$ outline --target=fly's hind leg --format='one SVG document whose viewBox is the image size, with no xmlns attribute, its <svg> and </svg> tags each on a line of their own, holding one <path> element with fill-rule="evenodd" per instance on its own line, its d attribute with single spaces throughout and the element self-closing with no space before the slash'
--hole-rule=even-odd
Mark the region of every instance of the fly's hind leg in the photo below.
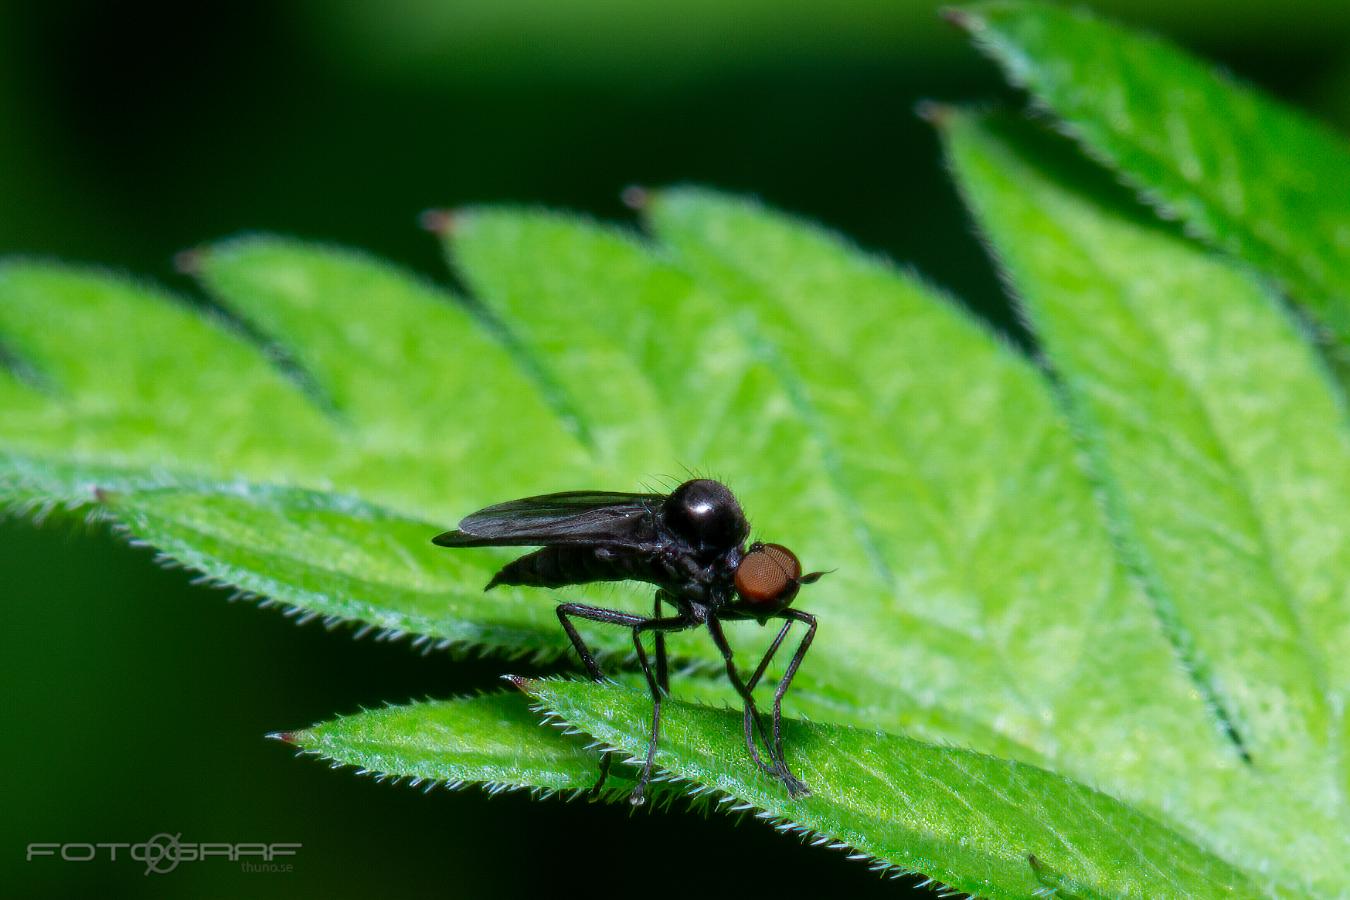
<svg viewBox="0 0 1350 900">
<path fill-rule="evenodd" d="M 664 633 L 688 628 L 692 621 L 685 615 L 668 618 L 655 618 L 633 627 L 633 641 L 640 666 L 647 680 L 653 701 L 652 731 L 647 753 L 637 785 L 629 799 L 633 806 L 641 805 L 645 800 L 645 792 L 651 778 L 655 753 L 659 738 L 661 699 L 665 691 L 658 675 L 654 674 L 641 640 L 642 631 L 654 631 L 661 648 L 660 653 L 664 655 Z"/>
<path fill-rule="evenodd" d="M 575 603 L 564 603 L 558 605 L 556 609 L 559 620 L 591 677 L 594 681 L 603 681 L 604 677 L 594 656 L 589 649 L 571 621 L 572 616 L 586 620 L 632 627 L 649 621 L 642 616 Z"/>
<path fill-rule="evenodd" d="M 669 676 L 667 655 L 666 650 L 665 635 L 664 631 L 656 631 L 654 635 L 655 661 L 655 668 L 657 683 L 664 694 L 669 695 Z M 654 618 L 661 619 L 664 591 L 656 590 L 654 604 Z"/>
<path fill-rule="evenodd" d="M 571 621 L 571 616 L 593 621 L 630 626 L 645 621 L 642 617 L 625 613 L 574 603 L 564 603 L 557 607 L 558 618 L 593 681 L 604 681 L 604 676 L 594 656 Z M 597 798 L 607 780 L 612 763 L 612 755 L 602 752 L 599 767 L 599 775 L 588 795 L 593 799 Z"/>
<path fill-rule="evenodd" d="M 652 630 L 660 634 L 689 627 L 692 621 L 687 615 L 668 618 L 646 618 L 633 614 L 572 603 L 557 606 L 558 617 L 593 680 L 602 681 L 604 677 L 594 657 L 571 621 L 572 617 L 609 624 L 623 625 L 631 628 L 639 662 L 653 696 L 653 729 L 644 766 L 630 800 L 635 806 L 644 803 L 646 788 L 650 780 L 659 733 L 661 686 L 651 668 L 640 638 L 642 631 Z M 608 776 L 610 765 L 610 754 L 603 754 L 599 779 L 591 791 L 591 797 L 597 796 Z"/>
</svg>

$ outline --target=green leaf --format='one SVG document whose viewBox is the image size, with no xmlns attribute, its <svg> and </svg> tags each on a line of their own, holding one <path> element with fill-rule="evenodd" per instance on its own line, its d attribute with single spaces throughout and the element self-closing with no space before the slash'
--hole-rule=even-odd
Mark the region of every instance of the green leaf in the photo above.
<svg viewBox="0 0 1350 900">
<path fill-rule="evenodd" d="M 972 32 L 978 45 L 1000 63 L 1010 77 L 1061 118 L 1065 129 L 1169 215 L 1179 217 L 1193 232 L 1272 275 L 1331 329 L 1344 345 L 1350 345 L 1350 182 L 1350 147 L 1345 138 L 1161 40 L 1098 19 L 1089 13 L 1041 3 L 995 2 L 954 11 L 953 18 Z"/>
<path fill-rule="evenodd" d="M 447 553 L 429 542 L 437 527 L 351 498 L 303 490 L 238 484 L 101 492 L 102 504 L 139 540 L 154 547 L 175 562 L 201 572 L 209 581 L 287 606 L 303 620 L 321 618 L 330 625 L 346 622 L 362 623 L 389 638 L 413 636 L 419 645 L 430 640 L 437 648 L 487 646 L 520 654 L 555 655 L 569 646 L 549 602 L 521 588 L 502 587 L 485 594 L 483 587 L 499 567 L 513 556 L 508 550 L 479 555 Z M 597 645 L 628 650 L 628 643 L 608 634 Z"/>
<path fill-rule="evenodd" d="M 88 503 L 87 474 L 97 474 L 97 483 L 110 484 L 118 472 L 135 473 L 144 484 L 170 468 L 214 476 L 300 477 L 334 439 L 330 426 L 297 388 L 274 369 L 254 346 L 224 325 L 155 290 L 101 273 L 14 261 L 0 267 L 0 342 L 25 379 L 0 374 L 0 397 L 6 413 L 0 420 L 0 442 L 6 455 L 43 460 L 44 466 L 13 464 L 38 482 L 25 491 L 21 477 L 10 481 L 8 492 L 21 498 Z"/>
<path fill-rule="evenodd" d="M 664 770 L 704 791 L 716 791 L 792 831 L 803 831 L 878 861 L 877 868 L 917 871 L 961 891 L 992 898 L 1029 896 L 1046 885 L 1028 861 L 1029 853 L 1052 864 L 1060 876 L 1103 896 L 1200 896 L 1256 895 L 1256 884 L 1243 873 L 1176 832 L 1107 795 L 1037 767 L 873 731 L 789 720 L 783 724 L 791 763 L 814 792 L 803 800 L 789 800 L 781 785 L 759 772 L 744 750 L 740 713 L 669 701 L 662 705 L 662 734 L 656 761 Z M 643 693 L 619 686 L 548 680 L 521 683 L 544 708 L 611 747 L 633 756 L 645 756 L 651 717 L 650 700 Z"/>
<path fill-rule="evenodd" d="M 219 244 L 198 253 L 197 270 L 209 293 L 292 359 L 331 407 L 344 445 L 337 460 L 313 460 L 339 488 L 417 515 L 440 515 L 452 522 L 469 510 L 500 499 L 506 493 L 522 495 L 554 489 L 557 483 L 590 477 L 589 457 L 548 402 L 547 393 L 534 381 L 491 328 L 448 294 L 363 255 L 269 238 L 253 238 Z M 505 423 L 503 398 L 510 398 L 510 427 L 482 427 L 482 423 Z"/>
<path fill-rule="evenodd" d="M 1281 801 L 1243 772 L 1230 771 L 1236 756 L 1182 672 L 1146 598 L 1116 560 L 1090 484 L 1045 381 L 1032 365 L 919 283 L 811 226 L 702 191 L 656 195 L 650 213 L 659 235 L 771 338 L 813 421 L 836 448 L 837 478 L 856 498 L 896 582 L 887 598 L 852 595 L 847 618 L 860 632 L 843 648 L 854 660 L 886 660 L 890 683 L 997 729 L 1018 742 L 1010 748 L 944 722 L 927 724 L 872 703 L 865 718 L 838 713 L 830 719 L 952 742 L 1055 769 L 1115 793 L 1225 844 L 1237 841 L 1257 855 L 1267 855 L 1268 829 L 1227 813 L 1235 791 L 1251 798 L 1253 807 Z M 866 664 L 859 673 L 840 666 L 828 673 L 841 683 L 868 677 Z M 830 634 L 817 643 L 825 654 L 839 639 Z M 930 622 L 944 626 L 952 637 L 935 637 Z M 984 684 L 981 697 L 968 697 L 971 684 Z M 950 652 L 956 646 L 979 647 L 979 653 Z"/>
<path fill-rule="evenodd" d="M 0 427 L 0 492 L 25 501 L 98 503 L 134 534 L 211 579 L 333 621 L 355 620 L 434 643 L 549 655 L 567 646 L 544 591 L 481 588 L 509 551 L 434 549 L 428 539 L 476 506 L 530 493 L 584 487 L 630 488 L 690 466 L 733 483 L 761 537 L 794 545 L 810 567 L 838 569 L 803 592 L 798 605 L 819 615 L 822 629 L 785 702 L 790 713 L 982 752 L 1090 784 L 1228 863 L 1294 887 L 1344 884 L 1341 870 L 1311 860 L 1337 856 L 1342 822 L 1305 792 L 1242 764 L 1174 656 L 1148 601 L 1118 561 L 1073 440 L 1038 369 L 921 283 L 821 232 L 746 203 L 693 191 L 658 195 L 649 213 L 657 241 L 555 214 L 474 209 L 454 215 L 447 243 L 474 305 L 356 254 L 271 239 L 239 240 L 198 252 L 196 271 L 233 322 L 199 319 L 177 302 L 111 279 L 84 276 L 99 304 L 70 299 L 67 315 L 91 319 L 63 342 L 58 328 L 34 326 L 45 291 L 61 293 L 66 272 L 41 267 L 0 320 L 0 338 L 13 365 L 0 390 L 30 422 L 55 421 L 66 439 L 30 440 L 30 429 Z M 1025 859 L 1032 847 L 1002 860 L 1012 893 L 1049 878 L 1079 893 L 1130 873 L 1081 869 L 1047 851 L 1038 874 Z M 589 584 L 556 595 L 649 611 L 650 591 Z M 729 631 L 742 668 L 751 668 L 774 631 L 739 622 Z M 695 664 L 720 661 L 705 634 L 695 629 L 670 639 L 672 654 Z M 721 680 L 679 678 L 675 694 L 716 704 L 732 699 Z M 118 360 L 105 376 L 64 377 L 104 351 Z M 626 635 L 591 627 L 585 636 L 602 648 L 627 653 Z M 70 438 L 98 434 L 101 410 L 121 428 L 72 454 Z M 990 863 L 961 856 L 966 878 L 986 878 Z M 1152 862 L 1163 873 L 1179 864 L 1164 855 Z M 1093 834 L 1065 833 L 1075 847 Z"/>
<path fill-rule="evenodd" d="M 1329 858 L 1346 859 L 1347 803 L 1345 699 L 1350 677 L 1344 651 L 1350 638 L 1350 438 L 1334 388 L 1293 323 L 1253 277 L 1139 213 L 1097 170 L 1059 158 L 1062 147 L 1016 123 L 948 111 L 939 117 L 954 171 L 1025 304 L 1093 460 L 1122 549 L 1145 585 L 1200 690 L 1222 711 L 1255 772 L 1320 809 L 1339 851 L 1324 850 Z"/>
<path fill-rule="evenodd" d="M 530 710 L 526 698 L 514 692 L 388 707 L 345 716 L 301 730 L 278 733 L 272 736 L 330 762 L 356 767 L 364 774 L 408 780 L 414 786 L 455 788 L 467 783 L 480 783 L 491 791 L 526 787 L 541 793 L 589 790 L 598 778 L 597 753 L 584 747 L 586 742 L 540 726 L 539 714 Z M 616 765 L 613 773 L 612 796 L 631 791 L 632 779 Z"/>
<path fill-rule="evenodd" d="M 663 767 L 691 785 L 690 796 L 715 795 L 753 807 L 788 830 L 813 834 L 812 844 L 830 842 L 891 872 L 921 871 L 956 888 L 992 897 L 1027 896 L 1046 886 L 1072 889 L 1077 896 L 1158 895 L 1214 896 L 1225 893 L 1256 893 L 1248 877 L 1165 827 L 1098 792 L 1038 768 L 857 729 L 790 721 L 786 725 L 796 764 L 812 778 L 812 798 L 789 802 L 780 787 L 762 777 L 748 761 L 725 763 L 743 752 L 739 715 L 669 700 L 663 707 L 663 741 L 657 757 Z M 412 786 L 482 784 L 492 791 L 528 787 L 543 793 L 586 791 L 595 783 L 597 756 L 582 740 L 538 727 L 538 717 L 518 695 L 497 694 L 366 711 L 276 737 L 322 759 L 359 768 L 360 773 L 409 781 Z M 625 688 L 555 681 L 519 682 L 550 711 L 576 723 L 609 746 L 631 755 L 645 754 L 650 705 L 644 693 Z M 619 800 L 632 787 L 631 767 L 615 765 L 606 796 Z M 1171 861 L 1166 871 L 1151 865 L 1156 858 Z"/>
</svg>

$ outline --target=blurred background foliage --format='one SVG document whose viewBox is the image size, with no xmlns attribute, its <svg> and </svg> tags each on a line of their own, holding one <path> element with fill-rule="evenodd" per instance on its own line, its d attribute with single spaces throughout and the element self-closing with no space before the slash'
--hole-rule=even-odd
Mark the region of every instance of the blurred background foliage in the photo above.
<svg viewBox="0 0 1350 900">
<path fill-rule="evenodd" d="M 532 0 L 158 4 L 58 2 L 0 5 L 0 251 L 92 263 L 189 289 L 170 264 L 175 251 L 254 228 L 363 247 L 444 282 L 436 242 L 414 226 L 420 209 L 490 200 L 569 207 L 607 218 L 628 217 L 617 196 L 626 183 L 694 182 L 746 192 L 823 222 L 921 271 L 1006 328 L 1016 327 L 941 165 L 934 135 L 910 113 L 917 99 L 1011 98 L 992 68 L 937 16 L 935 4 L 902 0 L 843 0 L 839 2 Z M 521 663 L 458 660 L 306 627 L 190 584 L 190 574 L 163 570 L 99 529 L 0 521 L 0 582 L 4 587 L 0 666 L 5 692 L 4 856 L 0 878 L 14 896 L 181 896 L 433 893 L 452 896 L 520 896 L 554 890 L 686 892 L 696 885 L 781 894 L 831 890 L 853 896 L 903 893 L 837 854 L 805 850 L 754 822 L 738 828 L 724 815 L 705 819 L 465 792 L 422 794 L 328 773 L 260 737 L 370 705 L 484 688 Z M 1290 0 L 1277 4 L 1108 0 L 1092 7 L 1164 33 L 1343 129 L 1350 125 L 1350 7 L 1341 0 Z M 139 841 L 160 831 L 202 841 L 303 841 L 291 875 L 246 875 L 227 863 L 184 865 L 171 875 L 144 877 L 136 864 L 22 862 L 28 841 Z"/>
</svg>

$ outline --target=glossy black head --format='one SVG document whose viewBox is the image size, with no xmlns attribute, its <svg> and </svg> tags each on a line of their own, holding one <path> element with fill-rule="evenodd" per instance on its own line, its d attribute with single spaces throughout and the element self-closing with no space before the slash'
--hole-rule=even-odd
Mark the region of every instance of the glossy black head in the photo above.
<svg viewBox="0 0 1350 900">
<path fill-rule="evenodd" d="M 725 485 L 711 479 L 694 479 L 681 485 L 666 499 L 662 512 L 664 524 L 672 533 L 686 540 L 703 556 L 726 552 L 741 545 L 749 535 L 749 526 L 738 501 Z"/>
</svg>

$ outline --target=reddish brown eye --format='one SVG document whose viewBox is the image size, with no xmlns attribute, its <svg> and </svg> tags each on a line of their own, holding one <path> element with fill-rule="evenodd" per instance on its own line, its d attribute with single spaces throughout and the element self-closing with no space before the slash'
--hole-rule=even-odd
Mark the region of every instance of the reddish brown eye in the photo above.
<svg viewBox="0 0 1350 900">
<path fill-rule="evenodd" d="M 735 590 L 749 606 L 764 608 L 783 608 L 790 603 L 800 586 L 801 566 L 796 556 L 785 547 L 775 544 L 756 544 L 743 558 L 735 573 Z"/>
</svg>

